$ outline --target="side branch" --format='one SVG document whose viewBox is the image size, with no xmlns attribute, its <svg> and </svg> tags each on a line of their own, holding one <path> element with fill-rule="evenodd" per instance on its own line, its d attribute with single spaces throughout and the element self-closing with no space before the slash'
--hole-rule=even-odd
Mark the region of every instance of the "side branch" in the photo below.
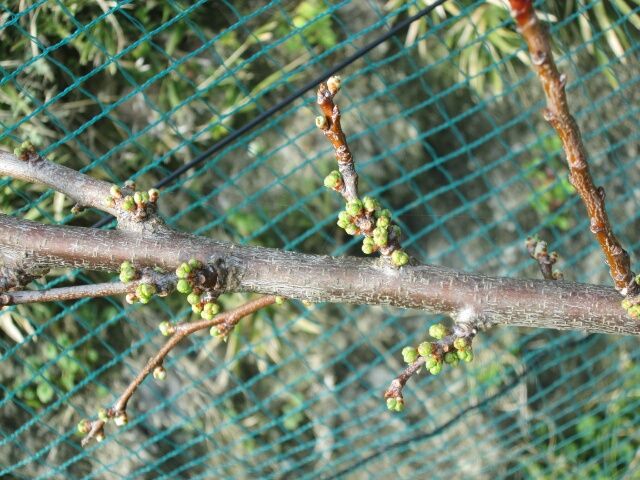
<svg viewBox="0 0 640 480">
<path fill-rule="evenodd" d="M 43 290 L 28 290 L 0 293 L 0 306 L 4 306 L 55 301 L 63 301 L 74 300 L 82 298 L 90 298 L 112 296 L 136 292 L 139 286 L 147 284 L 153 284 L 157 288 L 159 292 L 168 292 L 174 288 L 175 284 L 175 274 L 164 274 L 152 273 L 146 274 L 140 280 L 136 280 L 129 282 L 109 282 L 103 283 L 54 288 Z"/>
<path fill-rule="evenodd" d="M 28 153 L 20 157 L 0 149 L 0 176 L 6 176 L 32 183 L 40 183 L 64 194 L 82 206 L 95 208 L 108 213 L 114 216 L 118 216 L 120 212 L 117 208 L 107 205 L 105 199 L 110 196 L 110 191 L 112 184 L 90 177 L 70 168 L 48 161 L 34 153 Z"/>
<path fill-rule="evenodd" d="M 243 318 L 276 302 L 276 296 L 265 296 L 249 302 L 233 310 L 218 315 L 211 320 L 203 320 L 195 322 L 183 323 L 171 326 L 170 337 L 157 353 L 149 360 L 145 366 L 132 381 L 112 406 L 103 413 L 100 418 L 91 422 L 84 420 L 79 425 L 79 430 L 87 435 L 82 439 L 82 445 L 86 446 L 92 438 L 96 438 L 100 442 L 104 437 L 104 426 L 109 419 L 114 418 L 117 424 L 122 425 L 127 422 L 127 408 L 128 402 L 146 378 L 153 373 L 156 378 L 163 379 L 166 374 L 162 365 L 167 355 L 186 337 L 194 333 L 217 326 L 222 329 L 230 330 Z"/>
<path fill-rule="evenodd" d="M 599 243 L 604 254 L 616 287 L 624 295 L 640 295 L 640 287 L 634 280 L 634 274 L 631 269 L 629 255 L 622 247 L 613 232 L 605 208 L 605 192 L 603 187 L 596 187 L 591 176 L 587 157 L 579 128 L 569 109 L 565 92 L 566 76 L 559 73 L 553 57 L 548 33 L 536 15 L 531 0 L 510 0 L 511 9 L 519 29 L 528 47 L 532 63 L 543 87 L 547 101 L 547 107 L 544 113 L 545 118 L 555 129 L 562 142 L 570 172 L 569 179 L 583 200 L 590 220 L 590 228 Z"/>
</svg>

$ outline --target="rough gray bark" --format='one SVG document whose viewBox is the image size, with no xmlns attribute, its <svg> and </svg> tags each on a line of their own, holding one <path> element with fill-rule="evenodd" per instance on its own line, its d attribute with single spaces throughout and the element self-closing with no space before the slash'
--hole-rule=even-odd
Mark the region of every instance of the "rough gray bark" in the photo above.
<svg viewBox="0 0 640 480">
<path fill-rule="evenodd" d="M 235 245 L 171 231 L 144 234 L 125 231 L 105 231 L 79 227 L 51 226 L 0 215 L 0 253 L 4 256 L 27 256 L 41 265 L 77 267 L 88 269 L 117 270 L 123 261 L 130 259 L 135 265 L 173 270 L 183 261 L 193 258 L 209 263 L 220 263 L 228 272 L 225 290 L 272 294 L 314 302 L 325 302 L 390 305 L 452 315 L 458 320 L 520 326 L 583 330 L 591 332 L 640 334 L 640 324 L 628 317 L 620 305 L 621 297 L 613 288 L 567 282 L 491 277 L 460 272 L 437 266 L 406 266 L 398 270 L 377 260 L 359 258 L 318 256 L 264 248 Z"/>
</svg>

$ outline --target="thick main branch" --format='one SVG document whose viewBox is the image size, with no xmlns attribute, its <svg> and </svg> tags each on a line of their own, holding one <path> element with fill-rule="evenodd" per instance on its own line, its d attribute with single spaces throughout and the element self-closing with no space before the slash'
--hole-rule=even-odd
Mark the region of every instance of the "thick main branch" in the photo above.
<svg viewBox="0 0 640 480">
<path fill-rule="evenodd" d="M 585 330 L 592 332 L 640 334 L 640 324 L 629 318 L 621 307 L 619 294 L 612 288 L 575 283 L 490 277 L 433 266 L 408 266 L 398 269 L 384 265 L 381 261 L 354 257 L 332 257 L 297 253 L 257 247 L 241 246 L 176 232 L 165 232 L 161 234 L 136 234 L 126 231 L 104 231 L 89 228 L 47 225 L 0 215 L 0 255 L 26 255 L 41 264 L 116 271 L 124 260 L 128 260 L 141 267 L 159 267 L 169 271 L 192 257 L 206 263 L 220 262 L 228 272 L 225 290 L 271 294 L 308 301 L 397 306 L 456 316 L 459 312 L 472 310 L 478 321 L 505 325 Z"/>
</svg>

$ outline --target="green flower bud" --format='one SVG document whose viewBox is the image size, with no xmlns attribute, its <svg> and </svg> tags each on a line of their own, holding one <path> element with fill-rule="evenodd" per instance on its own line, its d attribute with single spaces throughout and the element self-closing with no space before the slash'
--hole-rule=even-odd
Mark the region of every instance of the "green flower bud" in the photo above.
<svg viewBox="0 0 640 480">
<path fill-rule="evenodd" d="M 389 217 L 385 216 L 382 216 L 378 218 L 376 222 L 376 226 L 380 228 L 385 228 L 389 227 L 390 223 L 390 221 Z"/>
<path fill-rule="evenodd" d="M 350 223 L 341 219 L 340 218 L 337 222 L 338 227 L 343 228 L 341 229 L 346 229 Z"/>
<path fill-rule="evenodd" d="M 115 207 L 115 201 L 113 197 L 111 196 L 107 196 L 106 198 L 105 196 L 105 201 L 104 203 L 106 207 L 111 208 Z"/>
<path fill-rule="evenodd" d="M 222 335 L 222 333 L 217 326 L 213 326 L 210 330 L 210 336 L 215 337 L 221 337 Z"/>
<path fill-rule="evenodd" d="M 176 276 L 180 279 L 186 279 L 192 271 L 190 266 L 186 263 L 182 263 L 177 267 L 176 272 Z"/>
<path fill-rule="evenodd" d="M 199 304 L 195 304 L 191 306 L 193 314 L 194 313 L 199 314 L 203 311 L 203 307 Z"/>
<path fill-rule="evenodd" d="M 431 355 L 425 358 L 425 368 L 429 369 L 429 370 L 439 363 L 436 357 L 435 357 Z"/>
<path fill-rule="evenodd" d="M 126 261 L 121 264 L 119 278 L 123 283 L 127 283 L 133 280 L 136 276 L 136 272 L 131 262 Z"/>
<path fill-rule="evenodd" d="M 191 292 L 187 297 L 187 301 L 190 305 L 194 305 L 200 303 L 201 300 L 201 296 L 198 294 L 194 292 Z"/>
<path fill-rule="evenodd" d="M 116 185 L 112 185 L 110 188 L 110 193 L 112 197 L 119 198 L 122 196 L 122 192 L 120 187 Z"/>
<path fill-rule="evenodd" d="M 82 419 L 77 425 L 77 429 L 78 433 L 82 434 L 86 434 L 90 432 L 91 426 L 91 422 L 86 419 Z"/>
<path fill-rule="evenodd" d="M 363 205 L 362 202 L 358 199 L 354 199 L 354 200 L 349 201 L 346 207 L 346 210 L 349 215 L 354 216 L 360 215 L 363 209 Z"/>
<path fill-rule="evenodd" d="M 442 368 L 442 363 L 437 363 L 437 364 L 429 369 L 429 372 L 433 375 L 437 375 L 441 372 Z"/>
<path fill-rule="evenodd" d="M 167 374 L 166 369 L 162 366 L 156 366 L 153 371 L 153 375 L 154 379 L 161 381 L 165 380 L 167 376 Z"/>
<path fill-rule="evenodd" d="M 120 412 L 115 416 L 114 420 L 115 424 L 120 427 L 125 426 L 128 422 L 128 417 L 126 412 Z"/>
<path fill-rule="evenodd" d="M 466 339 L 461 337 L 459 337 L 454 340 L 453 345 L 457 350 L 465 350 L 469 345 Z"/>
<path fill-rule="evenodd" d="M 102 422 L 107 422 L 109 419 L 110 418 L 108 412 L 105 408 L 101 408 L 98 412 L 98 416 L 99 420 L 104 421 Z"/>
<path fill-rule="evenodd" d="M 338 215 L 338 219 L 343 221 L 346 223 L 351 223 L 351 216 L 345 211 L 340 211 Z"/>
<path fill-rule="evenodd" d="M 356 235 L 358 231 L 358 229 L 356 225 L 354 224 L 348 224 L 345 228 L 346 233 L 350 235 Z"/>
<path fill-rule="evenodd" d="M 418 349 L 418 354 L 423 357 L 426 357 L 431 354 L 433 350 L 433 345 L 429 342 L 423 342 L 419 344 Z"/>
<path fill-rule="evenodd" d="M 188 265 L 190 268 L 194 270 L 201 269 L 203 266 L 202 262 L 201 262 L 198 260 L 193 258 L 189 260 Z"/>
<path fill-rule="evenodd" d="M 276 296 L 275 299 L 275 304 L 280 305 L 284 304 L 285 300 L 284 297 L 280 296 Z"/>
<path fill-rule="evenodd" d="M 407 253 L 402 250 L 394 250 L 391 256 L 392 261 L 396 266 L 400 267 L 406 265 L 409 261 L 409 257 Z"/>
<path fill-rule="evenodd" d="M 162 321 L 158 326 L 158 327 L 160 331 L 163 336 L 169 336 L 173 334 L 175 330 L 173 326 L 167 321 Z"/>
<path fill-rule="evenodd" d="M 417 360 L 418 354 L 417 350 L 415 348 L 407 346 L 408 347 L 403 348 L 402 353 L 403 359 L 406 363 L 411 364 Z"/>
<path fill-rule="evenodd" d="M 459 359 L 456 353 L 452 352 L 449 352 L 445 353 L 444 358 L 445 363 L 454 365 L 457 364 Z"/>
<path fill-rule="evenodd" d="M 324 180 L 324 186 L 331 189 L 335 189 L 338 188 L 342 181 L 342 176 L 339 171 L 335 170 L 327 175 Z"/>
<path fill-rule="evenodd" d="M 376 245 L 383 247 L 387 245 L 388 241 L 388 234 L 386 229 L 384 228 L 379 227 L 373 230 L 373 238 Z"/>
<path fill-rule="evenodd" d="M 371 197 L 367 196 L 366 195 L 363 199 L 363 206 L 365 210 L 369 212 L 373 212 L 377 209 L 379 208 L 379 204 L 377 200 Z"/>
<path fill-rule="evenodd" d="M 144 202 L 142 194 L 142 192 L 135 192 L 133 198 L 136 205 L 142 205 Z"/>
<path fill-rule="evenodd" d="M 143 304 L 148 304 L 150 301 L 152 297 L 150 296 L 142 296 L 138 295 L 138 300 Z"/>
<path fill-rule="evenodd" d="M 126 211 L 132 212 L 135 208 L 135 204 L 134 200 L 131 196 L 127 195 L 128 196 L 125 196 L 123 201 L 122 204 L 122 208 Z"/>
<path fill-rule="evenodd" d="M 628 310 L 632 305 L 631 301 L 627 299 L 623 299 L 621 303 L 623 309 Z"/>
<path fill-rule="evenodd" d="M 363 242 L 361 249 L 364 254 L 371 254 L 375 251 L 375 247 L 374 246 L 367 243 Z M 366 240 L 369 237 L 365 237 Z"/>
<path fill-rule="evenodd" d="M 402 412 L 404 409 L 404 402 L 402 398 L 398 398 L 396 402 L 395 409 L 396 412 Z"/>
<path fill-rule="evenodd" d="M 391 397 L 386 400 L 387 407 L 390 411 L 394 411 L 396 407 L 397 403 L 397 399 L 395 397 Z"/>
<path fill-rule="evenodd" d="M 156 293 L 157 289 L 155 285 L 153 284 L 141 284 L 139 287 L 143 296 L 150 297 Z"/>
<path fill-rule="evenodd" d="M 210 320 L 214 318 L 220 311 L 220 306 L 216 303 L 211 302 L 205 304 L 201 313 L 201 317 L 206 320 Z"/>
<path fill-rule="evenodd" d="M 381 209 L 383 210 L 376 210 L 375 215 L 377 219 L 381 218 L 382 217 L 388 217 L 389 219 L 391 218 L 391 214 L 390 210 L 386 209 Z"/>
<path fill-rule="evenodd" d="M 188 294 L 192 292 L 192 287 L 189 281 L 183 278 L 181 278 L 177 283 L 176 287 L 177 291 L 184 294 Z"/>
<path fill-rule="evenodd" d="M 466 356 L 464 360 L 464 361 L 468 363 L 474 360 L 474 355 L 472 351 L 471 350 L 467 350 Z"/>
<path fill-rule="evenodd" d="M 441 340 L 446 334 L 446 329 L 443 324 L 437 323 L 429 327 L 429 335 L 436 339 L 437 340 Z"/>
</svg>

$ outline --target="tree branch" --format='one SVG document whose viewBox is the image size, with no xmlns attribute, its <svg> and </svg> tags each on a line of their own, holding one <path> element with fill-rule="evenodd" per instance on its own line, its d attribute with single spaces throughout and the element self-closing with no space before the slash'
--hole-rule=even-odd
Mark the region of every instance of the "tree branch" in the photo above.
<svg viewBox="0 0 640 480">
<path fill-rule="evenodd" d="M 559 73 L 552 54 L 549 36 L 545 28 L 536 16 L 531 0 L 510 0 L 511 9 L 519 30 L 527 44 L 534 68 L 542 84 L 547 101 L 547 107 L 544 113 L 545 118 L 555 129 L 562 142 L 570 172 L 569 179 L 583 200 L 590 220 L 590 228 L 600 245 L 616 287 L 624 295 L 640 295 L 640 287 L 634 280 L 634 274 L 631 269 L 629 255 L 622 247 L 613 232 L 605 209 L 605 192 L 603 187 L 596 187 L 590 174 L 588 160 L 579 128 L 569 109 L 565 92 L 566 76 Z"/>
<path fill-rule="evenodd" d="M 146 378 L 153 373 L 156 378 L 163 379 L 166 374 L 162 365 L 167 355 L 186 337 L 196 332 L 218 326 L 218 336 L 226 336 L 241 319 L 276 302 L 276 296 L 265 296 L 249 302 L 235 309 L 219 314 L 211 320 L 203 320 L 195 322 L 182 323 L 171 326 L 168 332 L 171 336 L 156 354 L 150 358 L 145 366 L 131 382 L 112 406 L 101 413 L 101 418 L 91 421 L 85 420 L 81 421 L 78 427 L 81 432 L 86 434 L 82 441 L 82 445 L 86 446 L 94 437 L 100 441 L 104 438 L 104 426 L 109 419 L 114 419 L 120 427 L 128 421 L 127 410 L 128 402 Z"/>
<path fill-rule="evenodd" d="M 171 231 L 161 235 L 101 230 L 79 227 L 47 225 L 0 215 L 0 255 L 9 252 L 26 255 L 40 264 L 117 271 L 121 263 L 128 260 L 139 267 L 157 267 L 171 272 L 181 263 L 194 258 L 206 264 L 218 263 L 227 274 L 222 290 L 262 293 L 309 301 L 361 304 L 383 304 L 457 316 L 461 311 L 473 311 L 476 324 L 495 323 L 503 325 L 582 330 L 605 333 L 640 334 L 640 324 L 627 316 L 620 304 L 620 298 L 613 288 L 567 282 L 547 282 L 539 280 L 492 277 L 462 272 L 431 265 L 407 266 L 397 269 L 380 260 L 351 257 L 330 257 L 231 244 Z"/>
</svg>

